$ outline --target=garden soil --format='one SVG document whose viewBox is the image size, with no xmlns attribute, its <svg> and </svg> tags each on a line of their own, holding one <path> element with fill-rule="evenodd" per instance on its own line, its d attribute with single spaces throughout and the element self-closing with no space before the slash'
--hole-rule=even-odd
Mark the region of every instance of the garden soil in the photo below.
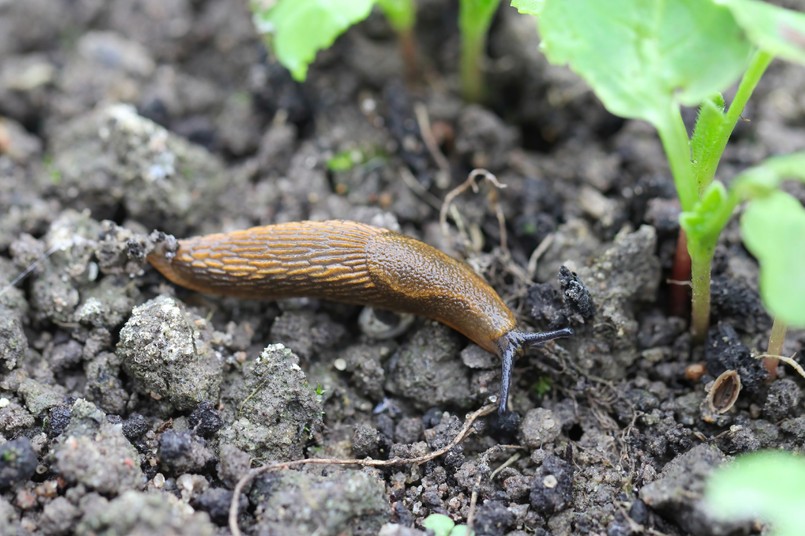
<svg viewBox="0 0 805 536">
<path fill-rule="evenodd" d="M 742 246 L 735 221 L 725 231 L 714 262 L 712 327 L 704 344 L 693 343 L 684 314 L 672 317 L 670 271 L 678 233 L 678 204 L 657 136 L 647 125 L 610 116 L 574 74 L 544 62 L 533 21 L 502 5 L 492 27 L 486 64 L 487 96 L 484 105 L 467 105 L 458 94 L 457 4 L 443 0 L 420 0 L 416 40 L 420 62 L 414 79 L 405 80 L 396 37 L 381 16 L 373 15 L 319 55 L 305 84 L 296 83 L 265 49 L 241 0 L 29 0 L 0 3 L 0 534 L 226 534 L 234 487 L 252 466 L 312 457 L 389 459 L 424 455 L 450 444 L 470 414 L 499 390 L 499 362 L 442 324 L 305 298 L 276 302 L 209 297 L 171 285 L 144 262 L 156 230 L 179 237 L 306 219 L 351 219 L 399 230 L 465 260 L 491 283 L 529 331 L 572 327 L 577 335 L 536 348 L 517 360 L 510 404 L 515 417 L 478 419 L 470 435 L 442 456 L 423 463 L 381 467 L 313 465 L 269 472 L 255 478 L 238 498 L 238 525 L 245 535 L 422 535 L 426 516 L 442 513 L 484 535 L 737 535 L 759 533 L 759 523 L 715 520 L 702 499 L 709 473 L 736 455 L 765 448 L 801 450 L 805 441 L 801 379 L 785 367 L 773 382 L 754 356 L 764 352 L 770 323 L 757 294 L 757 264 Z M 718 172 L 722 180 L 769 155 L 805 148 L 805 70 L 775 62 L 749 104 Z M 707 408 L 709 383 L 726 370 L 737 370 L 744 386 L 734 407 L 721 414 Z M 505 189 L 483 180 L 450 203 L 446 228 L 438 222 L 444 199 L 476 167 L 492 172 Z M 805 334 L 792 331 L 783 350 L 788 356 L 802 349 Z"/>
</svg>

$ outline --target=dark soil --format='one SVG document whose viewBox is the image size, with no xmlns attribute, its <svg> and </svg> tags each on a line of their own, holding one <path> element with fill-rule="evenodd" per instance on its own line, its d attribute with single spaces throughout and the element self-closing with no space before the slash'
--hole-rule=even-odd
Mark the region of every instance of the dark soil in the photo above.
<svg viewBox="0 0 805 536">
<path fill-rule="evenodd" d="M 710 517 L 700 498 L 709 472 L 732 456 L 763 448 L 802 449 L 805 442 L 801 380 L 784 368 L 773 383 L 753 356 L 763 352 L 770 324 L 757 295 L 757 264 L 743 249 L 735 222 L 725 232 L 714 263 L 713 324 L 706 345 L 693 344 L 685 319 L 669 316 L 669 274 L 676 243 L 678 206 L 657 137 L 647 125 L 611 117 L 576 77 L 541 58 L 532 20 L 502 6 L 489 42 L 489 101 L 481 107 L 458 98 L 456 4 L 442 0 L 419 1 L 420 80 L 406 85 L 394 34 L 380 16 L 372 16 L 323 53 L 301 86 L 264 51 L 242 0 L 25 0 L 0 5 L 0 534 L 225 534 L 233 487 L 252 465 L 312 457 L 406 457 L 423 455 L 450 443 L 469 412 L 483 405 L 499 386 L 498 361 L 443 325 L 302 298 L 279 303 L 213 298 L 172 286 L 143 262 L 154 229 L 180 237 L 302 219 L 351 219 L 400 230 L 465 259 L 485 276 L 531 331 L 573 326 L 577 336 L 537 348 L 516 363 L 510 419 L 485 418 L 467 440 L 432 462 L 381 469 L 322 466 L 268 473 L 256 479 L 240 498 L 240 526 L 245 534 L 417 535 L 427 515 L 442 512 L 486 535 L 733 535 L 757 532 L 757 525 L 718 523 Z M 775 63 L 752 100 L 726 154 L 721 178 L 772 154 L 805 146 L 805 70 Z M 476 167 L 487 167 L 507 188 L 459 196 L 447 236 L 439 228 L 441 200 Z M 742 377 L 743 390 L 734 409 L 715 415 L 704 404 L 708 386 L 719 373 L 732 368 Z M 802 350 L 805 334 L 790 332 L 784 354 Z M 446 159 L 436 159 L 425 141 L 431 135 Z M 335 156 L 352 158 L 353 166 L 328 167 Z M 689 365 L 706 364 L 704 376 L 685 375 Z M 505 217 L 505 249 L 496 215 L 498 206 Z"/>
</svg>

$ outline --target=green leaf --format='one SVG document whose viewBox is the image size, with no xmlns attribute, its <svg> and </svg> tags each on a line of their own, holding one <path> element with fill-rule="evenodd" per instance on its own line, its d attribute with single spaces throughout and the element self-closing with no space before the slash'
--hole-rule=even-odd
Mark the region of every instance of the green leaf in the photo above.
<svg viewBox="0 0 805 536">
<path fill-rule="evenodd" d="M 430 514 L 423 522 L 423 527 L 433 531 L 435 536 L 448 536 L 455 526 L 455 522 L 448 516 L 441 514 Z"/>
<path fill-rule="evenodd" d="M 739 77 L 748 64 L 751 47 L 728 9 L 714 4 L 711 0 L 609 0 L 605 2 L 598 0 L 547 0 L 538 21 L 544 50 L 551 63 L 567 64 L 587 81 L 610 112 L 623 117 L 644 119 L 656 125 L 664 120 L 670 107 L 675 104 L 697 105 L 712 95 L 723 91 Z"/>
<path fill-rule="evenodd" d="M 511 6 L 517 9 L 520 13 L 524 14 L 528 14 L 537 16 L 541 14 L 542 8 L 543 10 L 545 0 L 511 0 Z"/>
<path fill-rule="evenodd" d="M 396 32 L 403 32 L 411 30 L 414 27 L 416 8 L 413 0 L 377 0 L 378 5 Z"/>
<path fill-rule="evenodd" d="M 725 109 L 725 102 L 720 93 L 702 102 L 690 142 L 692 162 L 696 171 L 697 180 L 700 189 L 708 185 L 714 176 L 716 168 L 719 162 L 722 150 L 721 142 L 722 138 L 722 131 L 728 127 L 728 122 L 724 113 Z"/>
<path fill-rule="evenodd" d="M 779 188 L 785 179 L 794 179 L 805 182 L 805 152 L 799 152 L 786 155 L 772 157 L 758 165 L 741 172 L 735 179 L 731 187 L 736 193 L 740 199 L 750 199 L 767 195 L 773 190 Z"/>
<path fill-rule="evenodd" d="M 733 463 L 714 472 L 708 484 L 705 499 L 711 512 L 719 518 L 726 520 L 761 518 L 772 523 L 774 536 L 797 536 L 802 534 L 802 528 L 805 524 L 805 461 L 799 456 L 783 452 L 760 452 L 741 456 Z"/>
<path fill-rule="evenodd" d="M 680 215 L 680 223 L 687 235 L 689 242 L 698 243 L 710 243 L 717 239 L 723 226 L 717 223 L 722 220 L 719 216 L 728 210 L 730 215 L 734 206 L 730 207 L 729 195 L 721 182 L 716 181 L 710 184 L 692 210 L 684 212 Z"/>
<path fill-rule="evenodd" d="M 376 0 L 280 0 L 269 9 L 254 8 L 254 22 L 259 32 L 267 34 L 267 44 L 272 48 L 278 59 L 290 72 L 296 81 L 305 81 L 308 67 L 313 61 L 317 52 L 330 46 L 340 34 L 369 15 Z"/>
<path fill-rule="evenodd" d="M 805 63 L 805 14 L 775 6 L 762 1 L 752 0 L 716 0 L 720 4 L 730 9 L 737 22 L 743 29 L 751 41 L 759 48 L 775 56 L 799 63 Z"/>
<path fill-rule="evenodd" d="M 758 260 L 760 267 L 760 289 L 763 300 L 770 313 L 787 324 L 798 327 L 805 327 L 805 237 L 805 211 L 799 201 L 790 195 L 781 191 L 775 191 L 767 196 L 753 200 L 746 210 L 741 220 L 741 229 L 745 245 Z"/>
</svg>

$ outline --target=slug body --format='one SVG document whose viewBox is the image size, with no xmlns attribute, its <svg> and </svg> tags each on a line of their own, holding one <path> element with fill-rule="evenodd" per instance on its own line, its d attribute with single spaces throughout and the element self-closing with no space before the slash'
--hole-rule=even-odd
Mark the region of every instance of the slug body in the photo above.
<svg viewBox="0 0 805 536">
<path fill-rule="evenodd" d="M 529 334 L 516 331 L 516 317 L 490 286 L 467 265 L 422 242 L 392 231 L 352 221 L 303 221 L 265 226 L 180 240 L 171 247 L 168 242 L 160 242 L 147 260 L 167 278 L 176 284 L 204 293 L 264 299 L 311 297 L 417 314 L 438 321 L 455 329 L 486 350 L 501 357 L 503 366 L 500 408 L 505 411 L 513 357 L 522 346 L 569 335 L 569 329 L 545 333 Z"/>
</svg>

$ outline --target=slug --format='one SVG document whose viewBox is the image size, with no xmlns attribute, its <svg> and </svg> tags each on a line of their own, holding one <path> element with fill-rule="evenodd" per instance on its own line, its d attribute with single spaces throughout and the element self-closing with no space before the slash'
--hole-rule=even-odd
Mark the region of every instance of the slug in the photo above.
<svg viewBox="0 0 805 536">
<path fill-rule="evenodd" d="M 162 238 L 146 259 L 172 283 L 200 292 L 249 298 L 276 299 L 295 297 L 310 297 L 411 313 L 438 321 L 461 333 L 484 349 L 497 355 L 503 362 L 498 412 L 505 413 L 514 357 L 526 346 L 572 335 L 570 328 L 540 333 L 529 333 L 517 330 L 515 316 L 489 284 L 467 265 L 424 243 L 393 231 L 352 221 L 303 221 L 264 226 L 179 240 Z"/>
</svg>

